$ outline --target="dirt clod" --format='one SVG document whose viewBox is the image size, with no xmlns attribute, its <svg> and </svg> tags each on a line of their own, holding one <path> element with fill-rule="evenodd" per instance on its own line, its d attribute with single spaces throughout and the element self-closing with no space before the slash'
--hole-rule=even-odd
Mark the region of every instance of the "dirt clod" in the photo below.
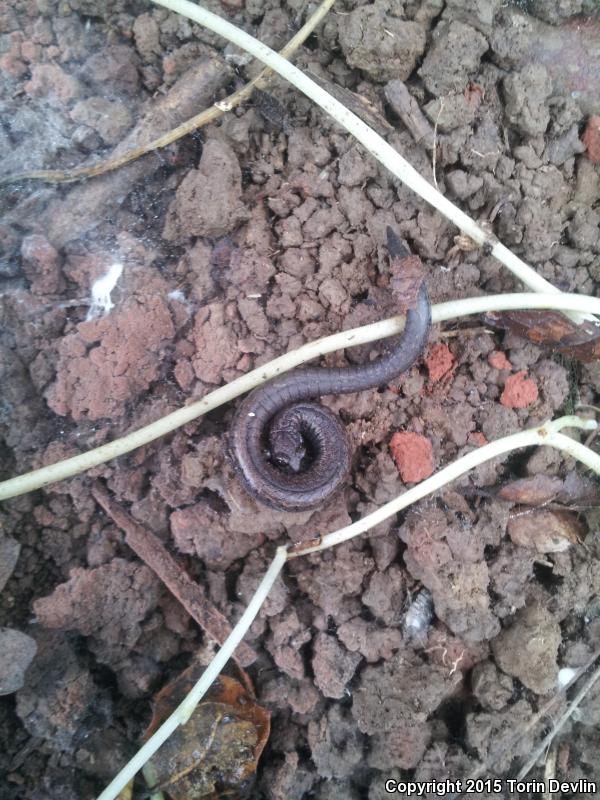
<svg viewBox="0 0 600 800">
<path fill-rule="evenodd" d="M 105 726 L 110 717 L 111 708 L 104 694 L 98 690 L 89 671 L 80 664 L 72 647 L 62 633 L 41 631 L 36 637 L 38 652 L 28 671 L 26 685 L 17 693 L 16 712 L 29 732 L 47 743 L 51 750 L 59 753 L 72 751 L 78 743 L 86 738 L 94 727 Z"/>
<path fill-rule="evenodd" d="M 482 56 L 488 49 L 488 44 L 484 36 L 469 25 L 458 21 L 447 22 L 443 19 L 434 31 L 433 45 L 426 56 L 419 72 L 427 88 L 432 94 L 439 96 L 463 90 L 468 82 L 469 77 L 476 71 Z"/>
<path fill-rule="evenodd" d="M 450 675 L 447 670 L 432 668 L 424 663 L 418 656 L 411 657 L 402 652 L 380 666 L 367 666 L 363 671 L 353 694 L 352 713 L 361 731 L 370 735 L 383 734 L 425 722 L 431 713 L 450 695 L 461 680 L 457 673 Z M 402 693 L 397 692 L 398 685 L 406 687 Z"/>
<path fill-rule="evenodd" d="M 140 624 L 157 603 L 159 587 L 156 577 L 148 567 L 117 558 L 93 570 L 73 569 L 69 581 L 57 587 L 52 594 L 35 602 L 34 607 L 39 623 L 44 627 L 69 631 L 75 630 L 84 635 L 94 637 L 99 660 L 106 662 L 115 662 L 136 643 L 142 632 Z M 106 603 L 106 597 L 111 597 L 111 604 Z"/>
<path fill-rule="evenodd" d="M 310 722 L 308 730 L 308 739 L 313 761 L 317 764 L 320 774 L 326 778 L 342 778 L 351 776 L 357 766 L 363 759 L 363 751 L 364 745 L 363 738 L 356 729 L 351 718 L 342 711 L 340 707 L 335 705 L 330 707 L 328 713 L 317 722 Z"/>
<path fill-rule="evenodd" d="M 477 699 L 486 710 L 498 711 L 506 707 L 513 694 L 513 682 L 509 676 L 499 671 L 491 661 L 485 661 L 475 666 L 471 678 L 473 691 Z"/>
<path fill-rule="evenodd" d="M 352 678 L 361 659 L 359 654 L 349 652 L 340 644 L 336 638 L 325 633 L 320 633 L 315 640 L 315 652 L 312 663 L 315 676 L 315 683 L 326 697 L 343 698 L 348 683 Z"/>
<path fill-rule="evenodd" d="M 528 688 L 540 694 L 551 692 L 556 686 L 558 671 L 556 660 L 562 636 L 559 625 L 547 609 L 536 603 L 522 610 L 511 623 L 491 644 L 497 663 L 504 672 L 517 678 Z"/>
<path fill-rule="evenodd" d="M 175 333 L 170 311 L 164 299 L 155 296 L 143 304 L 133 300 L 112 316 L 83 322 L 78 327 L 77 331 L 63 338 L 59 348 L 56 381 L 47 390 L 47 400 L 51 409 L 62 416 L 69 415 L 76 421 L 86 417 L 93 420 L 122 415 L 128 403 L 140 396 L 159 375 L 161 359 L 168 341 Z"/>
<path fill-rule="evenodd" d="M 520 74 L 514 74 L 507 77 L 504 82 L 504 87 L 506 95 L 506 113 L 509 123 L 523 134 L 533 136 L 544 133 L 550 120 L 549 112 L 546 102 L 552 90 L 552 82 L 545 68 L 540 65 L 533 65 L 524 68 Z"/>
<path fill-rule="evenodd" d="M 170 524 L 174 542 L 180 552 L 192 554 L 201 559 L 210 567 L 223 569 L 228 567 L 239 558 L 242 558 L 261 541 L 262 537 L 238 533 L 234 535 L 220 515 L 204 501 L 171 513 Z"/>
<path fill-rule="evenodd" d="M 180 243 L 191 237 L 203 236 L 218 237 L 230 232 L 249 216 L 241 200 L 241 171 L 237 157 L 232 149 L 222 141 L 209 139 L 204 146 L 202 156 L 197 170 L 190 170 L 177 190 L 175 198 L 168 209 L 163 236 L 168 241 Z"/>
<path fill-rule="evenodd" d="M 403 20 L 385 13 L 381 5 L 358 7 L 340 24 L 340 42 L 349 65 L 364 71 L 374 80 L 385 81 L 394 78 L 405 80 L 411 73 L 415 65 L 425 48 L 425 33 L 423 27 L 417 23 Z"/>
</svg>

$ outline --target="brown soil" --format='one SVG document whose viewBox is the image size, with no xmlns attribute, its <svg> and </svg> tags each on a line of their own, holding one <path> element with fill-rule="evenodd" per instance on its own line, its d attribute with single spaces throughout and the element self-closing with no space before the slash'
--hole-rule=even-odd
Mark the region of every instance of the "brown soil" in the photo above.
<svg viewBox="0 0 600 800">
<path fill-rule="evenodd" d="M 521 288 L 493 258 L 455 243 L 453 227 L 394 180 L 309 101 L 282 84 L 201 131 L 114 173 L 73 185 L 18 183 L 4 186 L 0 202 L 0 477 L 6 478 L 115 439 L 312 339 L 391 315 L 385 226 L 392 225 L 422 259 L 432 302 Z M 572 410 L 575 401 L 599 405 L 599 363 L 582 366 L 510 333 L 494 332 L 475 319 L 434 328 L 425 361 L 380 390 L 323 399 L 347 427 L 354 451 L 353 474 L 343 492 L 317 512 L 276 513 L 249 499 L 235 477 L 224 448 L 234 403 L 104 467 L 2 504 L 0 515 L 0 800 L 86 800 L 95 796 L 132 753 L 151 717 L 151 697 L 195 658 L 207 664 L 217 648 L 93 498 L 94 480 L 198 583 L 193 608 L 208 608 L 222 630 L 238 619 L 280 542 L 299 541 L 350 523 L 404 491 L 405 487 L 482 444 Z M 600 645 L 600 517 L 570 459 L 544 448 L 499 458 L 351 543 L 289 563 L 249 634 L 244 659 L 259 701 L 272 712 L 272 731 L 251 796 L 260 800 L 385 798 L 385 779 L 459 779 L 489 759 L 484 776 L 514 776 L 546 729 L 547 717 L 513 742 L 558 686 L 559 669 L 580 667 Z M 430 179 L 433 127 L 437 133 L 436 176 L 439 188 L 561 289 L 594 294 L 600 282 L 599 64 L 594 0 L 504 3 L 499 0 L 341 0 L 295 60 L 303 68 L 356 94 L 392 144 Z M 257 72 L 231 46 L 188 21 L 139 1 L 40 0 L 5 4 L 0 10 L 1 174 L 37 168 L 65 169 L 125 151 L 199 112 Z M 600 688 L 595 688 L 561 734 L 556 772 L 560 779 L 600 781 Z M 204 4 L 279 49 L 314 6 L 293 0 L 210 0 Z M 532 478 L 555 482 L 544 504 L 575 505 L 568 523 L 507 524 L 530 510 L 523 493 L 497 495 L 502 484 Z M 88 318 L 91 287 L 116 261 L 124 266 L 107 315 Z M 372 345 L 324 358 L 328 366 L 365 361 L 384 347 Z M 417 114 L 406 125 L 397 109 L 403 80 Z"/>
</svg>

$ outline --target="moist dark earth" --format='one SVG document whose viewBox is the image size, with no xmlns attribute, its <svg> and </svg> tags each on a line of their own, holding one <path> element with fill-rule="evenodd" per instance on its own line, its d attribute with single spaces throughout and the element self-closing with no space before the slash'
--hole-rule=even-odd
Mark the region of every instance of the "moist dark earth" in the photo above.
<svg viewBox="0 0 600 800">
<path fill-rule="evenodd" d="M 0 200 L 0 472 L 3 479 L 93 448 L 149 423 L 307 341 L 394 314 L 384 231 L 391 225 L 421 258 L 432 302 L 523 289 L 499 262 L 458 240 L 458 231 L 391 176 L 306 98 L 280 81 L 207 127 L 108 175 L 73 184 L 4 183 Z M 97 795 L 139 744 L 157 691 L 191 663 L 207 664 L 217 648 L 93 499 L 94 481 L 170 552 L 230 624 L 238 619 L 279 544 L 308 539 L 359 519 L 435 470 L 485 443 L 599 401 L 600 370 L 469 317 L 433 328 L 425 359 L 387 387 L 322 401 L 344 421 L 354 449 L 352 474 L 343 491 L 315 512 L 277 513 L 247 497 L 225 452 L 233 402 L 161 439 L 84 474 L 6 502 L 0 507 L 0 797 L 4 800 L 88 799 Z M 513 777 L 569 702 L 562 696 L 547 714 L 543 706 L 559 688 L 559 670 L 582 667 L 600 647 L 600 518 L 591 474 L 560 453 L 542 447 L 498 457 L 351 543 L 289 563 L 246 639 L 255 659 L 246 667 L 260 703 L 272 713 L 272 730 L 249 796 L 262 800 L 386 798 L 385 779 L 463 779 L 484 763 L 483 777 Z M 334 84 L 427 179 L 562 290 L 597 294 L 600 269 L 600 30 L 595 0 L 423 0 L 340 0 L 293 60 L 317 79 Z M 183 18 L 138 0 L 19 0 L 0 6 L 1 175 L 91 164 L 156 137 L 238 88 L 260 70 L 236 48 Z M 553 745 L 556 778 L 600 780 L 600 687 L 597 683 Z M 280 50 L 317 6 L 300 0 L 210 0 L 204 5 Z M 91 286 L 116 263 L 123 265 L 108 314 L 91 307 Z M 384 344 L 327 356 L 321 363 L 338 366 L 374 358 Z M 412 98 L 412 124 L 401 119 L 397 97 Z M 543 757 L 528 776 L 543 777 Z"/>
</svg>

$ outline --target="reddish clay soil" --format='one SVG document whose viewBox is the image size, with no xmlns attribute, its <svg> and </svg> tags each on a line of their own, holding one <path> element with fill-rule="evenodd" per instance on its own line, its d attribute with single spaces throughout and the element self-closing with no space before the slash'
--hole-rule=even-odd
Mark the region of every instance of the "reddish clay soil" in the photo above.
<svg viewBox="0 0 600 800">
<path fill-rule="evenodd" d="M 453 227 L 402 186 L 302 95 L 280 82 L 201 131 L 102 177 L 61 185 L 32 181 L 4 184 L 0 198 L 0 477 L 4 479 L 103 444 L 175 410 L 309 340 L 392 315 L 385 227 L 392 226 L 421 258 L 432 302 L 523 289 L 493 257 L 464 246 Z M 384 388 L 323 400 L 344 422 L 353 446 L 353 470 L 344 490 L 316 512 L 276 513 L 245 495 L 224 447 L 235 402 L 165 437 L 85 474 L 3 503 L 0 514 L 0 800 L 87 800 L 96 796 L 138 746 L 158 690 L 195 660 L 206 665 L 256 588 L 279 543 L 297 542 L 356 521 L 456 458 L 488 442 L 573 410 L 576 403 L 600 405 L 600 365 L 575 361 L 473 317 L 433 328 L 423 360 Z M 463 779 L 484 763 L 483 777 L 514 777 L 568 701 L 563 694 L 549 714 L 539 712 L 558 689 L 559 670 L 583 666 L 600 646 L 600 521 L 597 486 L 569 457 L 542 447 L 497 458 L 350 543 L 288 563 L 238 655 L 273 721 L 251 796 L 257 800 L 380 800 L 387 779 Z M 300 67 L 346 91 L 345 95 L 428 180 L 436 136 L 435 176 L 439 189 L 561 289 L 596 294 L 600 280 L 600 71 L 595 0 L 426 0 L 341 0 L 294 60 Z M 186 120 L 253 77 L 259 68 L 214 34 L 141 0 L 23 0 L 0 7 L 1 176 L 33 169 L 67 169 L 121 154 Z M 556 740 L 556 777 L 600 781 L 600 682 Z M 315 7 L 297 0 L 209 0 L 205 4 L 278 50 Z M 117 262 L 123 266 L 106 315 L 92 309 L 91 286 Z M 329 367 L 363 362 L 386 349 L 379 343 L 325 357 Z M 543 758 L 528 775 L 543 777 Z"/>
</svg>

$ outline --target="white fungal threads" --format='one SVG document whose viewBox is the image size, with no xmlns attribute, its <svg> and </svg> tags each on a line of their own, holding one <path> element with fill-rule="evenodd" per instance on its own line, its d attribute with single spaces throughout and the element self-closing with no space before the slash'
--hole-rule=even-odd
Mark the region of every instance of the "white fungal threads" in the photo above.
<svg viewBox="0 0 600 800">
<path fill-rule="evenodd" d="M 107 272 L 93 284 L 91 291 L 91 302 L 86 319 L 87 322 L 98 317 L 107 315 L 115 306 L 111 299 L 111 293 L 115 287 L 123 271 L 123 265 L 120 263 L 114 263 L 109 268 Z"/>
</svg>

